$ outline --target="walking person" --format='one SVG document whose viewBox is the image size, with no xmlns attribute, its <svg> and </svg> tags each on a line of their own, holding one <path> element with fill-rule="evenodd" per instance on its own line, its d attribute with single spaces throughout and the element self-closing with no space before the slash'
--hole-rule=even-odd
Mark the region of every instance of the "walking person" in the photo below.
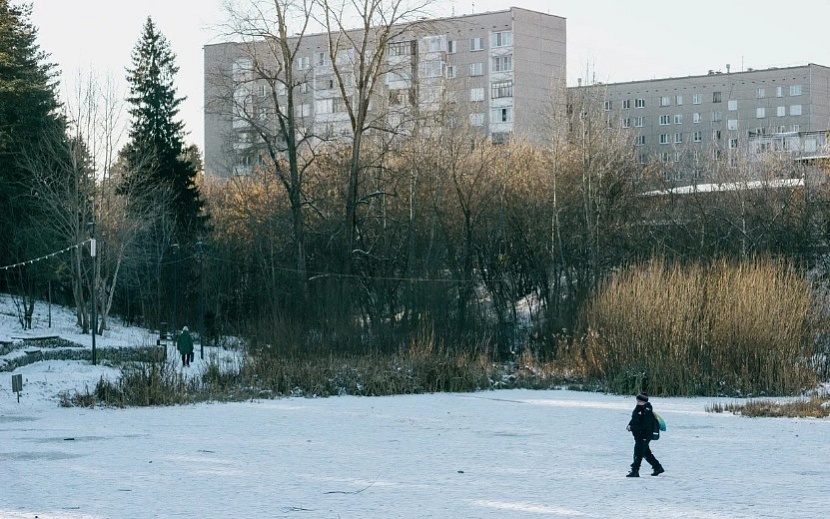
<svg viewBox="0 0 830 519">
<path fill-rule="evenodd" d="M 626 477 L 639 477 L 639 471 L 643 458 L 652 466 L 652 476 L 657 476 L 665 471 L 651 451 L 649 444 L 652 438 L 655 419 L 651 403 L 649 403 L 647 393 L 643 392 L 636 396 L 636 406 L 632 413 L 631 418 L 627 426 L 627 430 L 631 432 L 634 438 L 635 442 L 633 461 L 631 465 L 631 470 Z"/>
<path fill-rule="evenodd" d="M 187 367 L 193 359 L 194 351 L 193 344 L 193 340 L 190 334 L 187 326 L 184 326 L 177 340 L 177 348 L 182 357 L 183 366 Z"/>
</svg>

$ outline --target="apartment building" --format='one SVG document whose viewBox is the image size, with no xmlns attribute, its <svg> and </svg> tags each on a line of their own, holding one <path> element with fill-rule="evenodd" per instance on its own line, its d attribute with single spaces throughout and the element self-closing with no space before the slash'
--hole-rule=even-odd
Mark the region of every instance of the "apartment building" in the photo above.
<svg viewBox="0 0 830 519">
<path fill-rule="evenodd" d="M 381 113 L 390 127 L 414 120 L 450 102 L 467 125 L 499 142 L 512 136 L 532 139 L 539 138 L 545 125 L 554 94 L 565 87 L 566 53 L 566 22 L 564 18 L 514 7 L 506 10 L 431 20 L 422 20 L 402 28 L 387 45 L 383 78 L 376 97 L 369 104 L 370 110 Z M 274 105 L 286 96 L 286 84 L 258 75 L 261 69 L 252 56 L 252 44 L 222 43 L 204 46 L 205 102 L 205 170 L 207 174 L 226 176 L 249 173 L 259 159 L 261 132 L 254 131 L 253 126 L 271 124 L 276 129 Z M 333 59 L 329 50 L 329 33 L 304 35 L 293 69 L 296 84 L 294 113 L 300 119 L 303 132 L 325 140 L 350 135 L 351 128 L 339 82 L 334 73 L 332 60 L 344 70 L 354 58 L 355 49 L 341 48 Z M 360 41 L 358 31 L 351 31 L 353 41 Z M 347 90 L 355 85 L 346 82 Z"/>
<path fill-rule="evenodd" d="M 569 89 L 569 105 L 587 110 L 585 100 L 600 105 L 596 109 L 608 129 L 628 133 L 641 163 L 658 163 L 668 181 L 691 182 L 707 179 L 711 174 L 713 161 L 725 161 L 726 167 L 737 167 L 741 159 L 753 153 L 756 157 L 760 145 L 749 144 L 767 142 L 766 137 L 787 134 L 797 135 L 830 130 L 830 68 L 813 64 L 802 66 L 733 72 L 710 71 L 705 75 L 574 87 Z M 788 139 L 771 139 L 784 142 Z"/>
</svg>

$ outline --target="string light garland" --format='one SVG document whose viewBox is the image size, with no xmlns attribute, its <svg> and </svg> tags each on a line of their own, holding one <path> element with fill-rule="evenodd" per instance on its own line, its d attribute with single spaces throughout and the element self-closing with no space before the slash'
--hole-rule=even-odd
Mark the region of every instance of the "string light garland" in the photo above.
<svg viewBox="0 0 830 519">
<path fill-rule="evenodd" d="M 0 267 L 0 270 L 4 271 L 33 264 L 42 260 L 46 260 L 69 251 L 76 249 L 82 246 L 91 241 L 91 239 L 88 239 L 80 243 L 73 245 L 58 251 L 53 252 L 49 254 L 33 259 L 24 261 L 6 266 Z"/>
</svg>

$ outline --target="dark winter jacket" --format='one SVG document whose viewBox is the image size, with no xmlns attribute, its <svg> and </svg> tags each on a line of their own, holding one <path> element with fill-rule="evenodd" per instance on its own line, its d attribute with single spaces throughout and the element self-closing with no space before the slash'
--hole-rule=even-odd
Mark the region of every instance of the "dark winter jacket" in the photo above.
<svg viewBox="0 0 830 519">
<path fill-rule="evenodd" d="M 193 352 L 193 340 L 189 332 L 183 330 L 179 336 L 177 340 L 177 348 L 181 355 Z"/>
<path fill-rule="evenodd" d="M 631 419 L 628 425 L 632 434 L 635 438 L 651 440 L 652 434 L 655 419 L 651 403 L 647 402 L 643 405 L 637 405 L 632 412 Z"/>
</svg>

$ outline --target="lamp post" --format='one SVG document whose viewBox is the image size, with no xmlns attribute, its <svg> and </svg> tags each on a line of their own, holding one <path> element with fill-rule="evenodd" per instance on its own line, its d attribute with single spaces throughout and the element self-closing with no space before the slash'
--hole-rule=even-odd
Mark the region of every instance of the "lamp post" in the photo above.
<svg viewBox="0 0 830 519">
<path fill-rule="evenodd" d="M 178 259 L 179 244 L 174 242 L 171 246 L 174 265 L 174 281 L 173 285 L 174 290 L 173 303 L 172 330 L 178 330 L 177 310 L 179 294 L 178 287 L 179 270 Z"/>
<path fill-rule="evenodd" d="M 204 243 L 200 238 L 196 244 L 198 251 L 200 270 L 200 290 L 199 313 L 199 331 L 200 353 L 200 358 L 204 360 L 204 309 L 205 303 L 204 290 L 204 271 L 203 267 L 204 261 Z"/>
<path fill-rule="evenodd" d="M 90 255 L 92 259 L 93 266 L 92 271 L 93 278 L 91 287 L 92 321 L 91 331 L 92 335 L 92 364 L 97 365 L 96 346 L 97 322 L 97 292 L 96 288 L 97 282 L 97 253 L 96 249 L 97 244 L 95 236 L 95 224 L 94 220 L 90 224 Z"/>
</svg>

